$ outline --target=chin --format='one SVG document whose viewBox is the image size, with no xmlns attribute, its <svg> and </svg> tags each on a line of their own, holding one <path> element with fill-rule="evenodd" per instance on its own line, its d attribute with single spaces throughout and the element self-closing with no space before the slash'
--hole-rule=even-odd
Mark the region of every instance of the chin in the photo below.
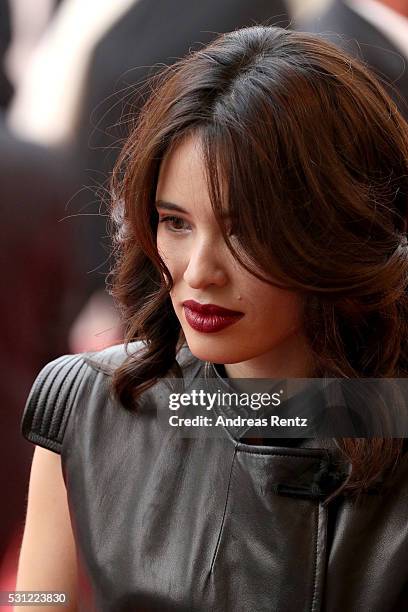
<svg viewBox="0 0 408 612">
<path fill-rule="evenodd" d="M 206 361 L 223 364 L 231 364 L 245 361 L 248 357 L 244 355 L 238 341 L 236 343 L 230 339 L 222 338 L 222 332 L 215 334 L 202 334 L 194 331 L 185 334 L 187 344 L 192 354 L 198 359 L 202 361 Z"/>
</svg>

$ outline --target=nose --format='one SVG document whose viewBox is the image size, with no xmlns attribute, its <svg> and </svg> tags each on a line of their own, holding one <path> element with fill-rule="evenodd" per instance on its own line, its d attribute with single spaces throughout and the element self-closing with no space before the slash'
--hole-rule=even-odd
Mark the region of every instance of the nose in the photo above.
<svg viewBox="0 0 408 612">
<path fill-rule="evenodd" d="M 214 241 L 206 240 L 202 240 L 190 248 L 186 254 L 186 266 L 183 277 L 184 281 L 191 287 L 195 289 L 200 289 L 209 285 L 216 285 L 222 287 L 228 282 L 228 277 L 225 265 L 226 259 L 226 253 L 221 251 L 215 244 Z"/>
</svg>

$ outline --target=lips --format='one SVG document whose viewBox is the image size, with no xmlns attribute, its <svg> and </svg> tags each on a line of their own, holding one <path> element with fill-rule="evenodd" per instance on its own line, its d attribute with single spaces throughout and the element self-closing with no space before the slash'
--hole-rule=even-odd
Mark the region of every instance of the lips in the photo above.
<svg viewBox="0 0 408 612">
<path fill-rule="evenodd" d="M 193 300 L 188 300 L 183 302 L 183 306 L 194 312 L 196 312 L 202 315 L 211 315 L 224 316 L 226 317 L 243 315 L 243 313 L 239 311 L 235 311 L 228 309 L 212 304 L 201 304 Z"/>
<path fill-rule="evenodd" d="M 186 320 L 194 330 L 205 333 L 212 333 L 217 332 L 235 323 L 245 315 L 241 312 L 226 309 L 212 304 L 200 304 L 192 300 L 189 300 L 183 303 Z"/>
</svg>

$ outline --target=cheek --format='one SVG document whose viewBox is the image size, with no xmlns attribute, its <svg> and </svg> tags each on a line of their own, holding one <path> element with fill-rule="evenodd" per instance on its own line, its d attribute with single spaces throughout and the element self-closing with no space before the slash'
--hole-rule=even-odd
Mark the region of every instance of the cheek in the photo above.
<svg viewBox="0 0 408 612">
<path fill-rule="evenodd" d="M 179 248 L 175 248 L 174 242 L 162 236 L 160 232 L 158 232 L 157 239 L 157 249 L 160 256 L 163 261 L 167 267 L 173 279 L 173 280 L 182 273 L 183 265 L 184 265 L 182 253 Z"/>
<path fill-rule="evenodd" d="M 172 252 L 171 246 L 169 242 L 168 238 L 166 238 L 166 234 L 161 230 L 159 225 L 156 236 L 156 244 L 159 255 L 167 266 L 168 267 L 171 262 L 172 258 L 171 256 Z"/>
<path fill-rule="evenodd" d="M 267 292 L 263 293 L 259 291 L 253 293 L 258 296 L 258 300 L 257 309 L 261 318 L 265 324 L 283 330 L 295 330 L 301 327 L 303 323 L 303 300 L 300 295 L 293 292 L 275 288 L 270 288 Z"/>
</svg>

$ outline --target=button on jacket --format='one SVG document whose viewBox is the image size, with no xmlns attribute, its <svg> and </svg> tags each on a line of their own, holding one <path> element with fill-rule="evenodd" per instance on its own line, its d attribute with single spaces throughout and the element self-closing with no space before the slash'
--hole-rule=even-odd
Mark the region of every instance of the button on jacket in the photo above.
<svg viewBox="0 0 408 612">
<path fill-rule="evenodd" d="M 401 612 L 408 609 L 408 461 L 406 453 L 386 488 L 364 493 L 359 504 L 343 494 L 324 504 L 326 498 L 338 485 L 346 466 L 332 440 L 303 439 L 298 446 L 251 445 L 236 438 L 226 426 L 219 437 L 182 438 L 173 428 L 163 427 L 156 415 L 164 397 L 163 380 L 144 392 L 137 412 L 126 411 L 110 392 L 111 373 L 126 357 L 124 346 L 119 345 L 97 353 L 64 356 L 48 364 L 38 375 L 26 404 L 22 422 L 23 435 L 32 442 L 61 454 L 72 525 L 78 553 L 80 610 L 115 611 L 264 612 Z M 186 382 L 202 376 L 207 365 L 194 357 L 185 345 L 177 356 Z M 142 342 L 130 343 L 129 350 L 142 350 Z"/>
</svg>

